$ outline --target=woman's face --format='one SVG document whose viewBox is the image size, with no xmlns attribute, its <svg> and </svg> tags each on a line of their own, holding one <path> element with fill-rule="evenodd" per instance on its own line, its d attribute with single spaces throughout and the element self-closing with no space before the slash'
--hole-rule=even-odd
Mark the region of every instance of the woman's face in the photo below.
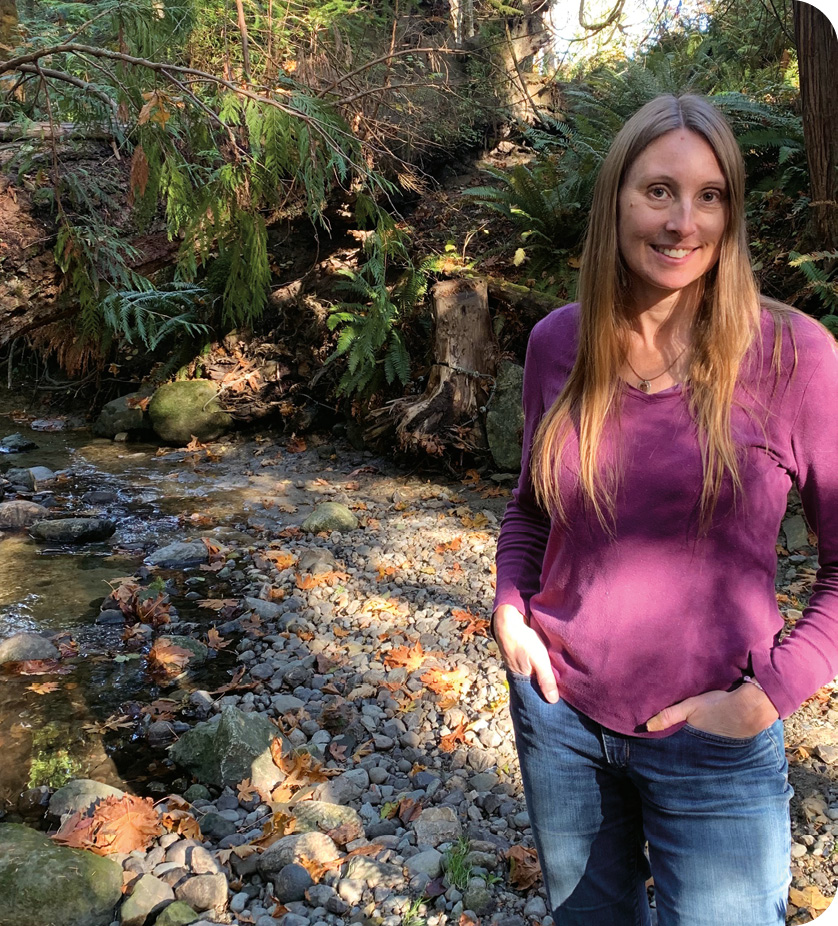
<svg viewBox="0 0 838 926">
<path fill-rule="evenodd" d="M 727 182 L 712 148 L 701 136 L 687 129 L 676 129 L 661 136 L 647 146 L 629 168 L 618 195 L 618 243 L 621 255 L 631 274 L 631 294 L 635 307 L 640 310 L 674 300 L 684 290 L 702 278 L 717 263 L 729 212 Z"/>
</svg>

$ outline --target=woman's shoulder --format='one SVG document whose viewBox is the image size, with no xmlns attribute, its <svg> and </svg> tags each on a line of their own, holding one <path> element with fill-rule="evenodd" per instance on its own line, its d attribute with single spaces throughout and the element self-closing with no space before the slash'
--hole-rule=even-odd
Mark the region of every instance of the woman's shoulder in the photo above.
<svg viewBox="0 0 838 926">
<path fill-rule="evenodd" d="M 566 355 L 570 358 L 575 358 L 578 342 L 580 308 L 578 303 L 570 303 L 552 311 L 534 326 L 530 335 L 529 350 L 540 355 L 546 351 L 552 359 Z"/>
<path fill-rule="evenodd" d="M 762 306 L 762 337 L 765 355 L 775 364 L 774 355 L 775 345 L 780 344 L 780 367 L 789 370 L 802 368 L 811 370 L 823 362 L 838 369 L 838 341 L 822 324 L 812 317 L 789 306 L 780 303 L 770 302 Z"/>
</svg>

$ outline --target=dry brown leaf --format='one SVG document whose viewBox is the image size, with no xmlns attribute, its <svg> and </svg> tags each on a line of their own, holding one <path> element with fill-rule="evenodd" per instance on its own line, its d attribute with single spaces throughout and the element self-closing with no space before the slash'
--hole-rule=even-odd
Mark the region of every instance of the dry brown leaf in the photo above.
<svg viewBox="0 0 838 926">
<path fill-rule="evenodd" d="M 452 615 L 456 620 L 467 623 L 462 632 L 463 639 L 467 639 L 473 636 L 479 636 L 488 637 L 488 632 L 490 624 L 489 620 L 483 619 L 467 610 L 453 610 Z"/>
<path fill-rule="evenodd" d="M 209 563 L 212 564 L 225 561 L 226 557 L 220 546 L 214 543 L 206 537 L 201 539 L 205 546 L 209 556 Z"/>
<path fill-rule="evenodd" d="M 440 740 L 440 748 L 446 752 L 452 752 L 458 743 L 465 743 L 465 734 L 470 728 L 470 723 L 468 726 L 463 720 L 454 731 L 448 734 L 442 736 Z"/>
<path fill-rule="evenodd" d="M 363 827 L 357 823 L 347 822 L 331 830 L 325 830 L 326 833 L 338 847 L 342 848 L 348 843 L 363 837 L 364 833 Z"/>
<path fill-rule="evenodd" d="M 112 796 L 106 798 L 90 809 L 72 814 L 62 824 L 57 833 L 51 837 L 58 843 L 70 847 L 90 850 L 99 855 L 126 853 L 146 849 L 161 832 L 162 828 L 159 815 L 150 798 L 140 798 L 127 794 L 119 798 Z"/>
<path fill-rule="evenodd" d="M 200 451 L 208 449 L 207 445 L 201 442 L 193 435 L 191 435 L 191 441 L 186 445 L 185 450 L 190 451 Z"/>
<path fill-rule="evenodd" d="M 34 683 L 28 686 L 27 689 L 39 695 L 43 695 L 54 692 L 59 689 L 59 682 L 50 681 L 48 682 L 38 683 Z"/>
<path fill-rule="evenodd" d="M 185 838 L 203 841 L 203 837 L 198 820 L 187 809 L 172 809 L 163 813 L 161 819 L 162 824 L 167 831 L 184 836 Z"/>
<path fill-rule="evenodd" d="M 447 710 L 458 703 L 471 685 L 469 671 L 464 665 L 452 670 L 445 670 L 437 668 L 431 668 L 421 678 L 423 683 L 440 698 L 439 705 L 442 710 Z"/>
<path fill-rule="evenodd" d="M 282 571 L 292 566 L 297 562 L 296 557 L 287 552 L 276 550 L 266 550 L 261 553 L 265 558 L 271 561 L 277 571 Z"/>
<path fill-rule="evenodd" d="M 302 438 L 294 436 L 286 443 L 286 451 L 293 454 L 304 452 L 307 448 L 306 441 Z"/>
<path fill-rule="evenodd" d="M 450 541 L 438 544 L 435 548 L 435 552 L 438 554 L 443 554 L 448 551 L 455 552 L 461 548 L 462 542 L 462 537 L 459 536 Z"/>
<path fill-rule="evenodd" d="M 364 614 L 372 614 L 376 615 L 389 614 L 396 616 L 400 613 L 400 606 L 398 601 L 392 598 L 386 599 L 378 597 L 373 597 L 366 600 L 360 610 Z"/>
<path fill-rule="evenodd" d="M 814 885 L 808 885 L 802 890 L 791 887 L 789 893 L 789 902 L 798 907 L 807 908 L 813 911 L 815 916 L 821 912 L 825 911 L 831 904 L 833 898 L 824 896 L 820 890 Z"/>
<path fill-rule="evenodd" d="M 148 655 L 149 670 L 156 675 L 171 679 L 181 674 L 194 654 L 189 650 L 161 638 L 152 645 Z"/>
<path fill-rule="evenodd" d="M 510 882 L 517 890 L 529 890 L 541 877 L 541 871 L 536 850 L 532 848 L 526 848 L 519 845 L 511 846 L 504 855 L 510 861 Z"/>
<path fill-rule="evenodd" d="M 58 675 L 69 674 L 73 667 L 62 664 L 58 659 L 45 659 L 41 660 L 28 660 L 3 663 L 3 671 L 12 674 L 27 676 L 38 675 Z"/>
<path fill-rule="evenodd" d="M 207 633 L 207 646 L 212 649 L 216 650 L 220 650 L 230 645 L 233 641 L 222 638 L 216 628 L 212 626 Z"/>
<path fill-rule="evenodd" d="M 412 647 L 401 646 L 395 647 L 386 654 L 383 661 L 388 668 L 405 667 L 409 673 L 419 668 L 430 654 L 426 653 L 417 639 Z"/>
<path fill-rule="evenodd" d="M 397 814 L 403 825 L 406 827 L 419 816 L 423 808 L 421 801 L 416 801 L 411 798 L 403 798 L 398 805 Z"/>
</svg>

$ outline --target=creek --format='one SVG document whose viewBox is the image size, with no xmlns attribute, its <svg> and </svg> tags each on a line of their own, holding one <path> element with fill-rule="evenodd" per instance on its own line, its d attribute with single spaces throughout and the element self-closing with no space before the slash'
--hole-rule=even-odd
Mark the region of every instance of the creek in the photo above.
<svg viewBox="0 0 838 926">
<path fill-rule="evenodd" d="M 0 455 L 0 475 L 15 467 L 46 466 L 58 475 L 39 491 L 11 493 L 11 497 L 29 498 L 50 508 L 51 516 L 96 513 L 114 520 L 117 530 L 111 540 L 74 546 L 34 541 L 25 530 L 0 530 L 0 641 L 22 631 L 41 633 L 77 647 L 79 652 L 64 660 L 70 672 L 60 675 L 19 675 L 0 669 L 0 809 L 14 806 L 23 790 L 42 785 L 59 786 L 71 778 L 88 777 L 144 794 L 164 789 L 154 781 L 174 775 L 159 751 L 152 753 L 132 723 L 106 725 L 109 718 L 131 716 L 157 697 L 184 699 L 194 690 L 216 687 L 226 681 L 235 656 L 224 651 L 172 687 L 161 690 L 148 675 L 140 645 L 128 646 L 122 639 L 123 628 L 96 623 L 102 602 L 123 577 L 135 575 L 147 553 L 172 541 L 196 537 L 199 531 L 223 537 L 225 530 L 246 544 L 248 536 L 234 531 L 277 481 L 248 470 L 250 450 L 237 441 L 214 446 L 212 479 L 200 470 L 208 455 L 159 450 L 157 444 L 120 443 L 94 437 L 87 427 L 73 427 L 73 419 L 36 420 L 9 397 L 0 395 L 0 438 L 18 432 L 37 444 L 37 449 Z M 160 570 L 180 620 L 211 626 L 216 615 L 196 606 L 194 598 L 224 597 L 229 587 L 211 572 L 194 574 L 185 582 L 183 573 Z"/>
</svg>

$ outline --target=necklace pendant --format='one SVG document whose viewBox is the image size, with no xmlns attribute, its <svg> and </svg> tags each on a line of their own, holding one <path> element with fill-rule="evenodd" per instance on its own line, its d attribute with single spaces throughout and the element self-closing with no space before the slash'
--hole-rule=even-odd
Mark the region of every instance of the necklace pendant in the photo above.
<svg viewBox="0 0 838 926">
<path fill-rule="evenodd" d="M 638 389 L 644 393 L 648 394 L 651 390 L 651 382 L 646 379 L 642 379 L 638 384 Z"/>
</svg>

